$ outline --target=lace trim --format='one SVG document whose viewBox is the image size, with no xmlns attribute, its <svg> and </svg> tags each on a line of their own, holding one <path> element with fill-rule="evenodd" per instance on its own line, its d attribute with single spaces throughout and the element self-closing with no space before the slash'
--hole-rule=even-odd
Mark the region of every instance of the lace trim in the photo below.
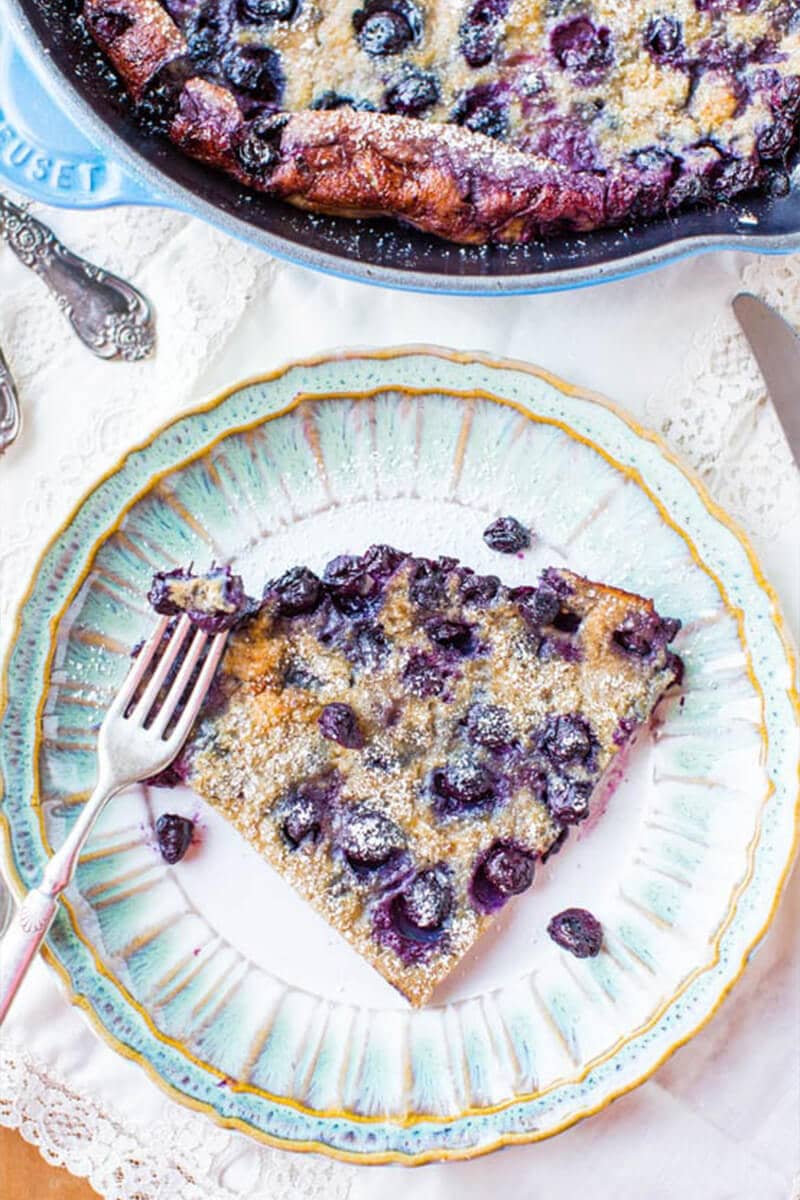
<svg viewBox="0 0 800 1200">
<path fill-rule="evenodd" d="M 348 1200 L 354 1172 L 353 1168 L 315 1156 L 297 1156 L 258 1145 L 242 1135 L 219 1128 L 203 1116 L 170 1104 L 165 1119 L 145 1128 L 135 1129 L 117 1112 L 110 1111 L 65 1082 L 25 1050 L 0 1043 L 0 1124 L 16 1129 L 29 1142 L 35 1144 L 46 1161 L 85 1179 L 106 1200 L 228 1200 L 296 1200 L 301 1193 L 305 1200 Z"/>
</svg>

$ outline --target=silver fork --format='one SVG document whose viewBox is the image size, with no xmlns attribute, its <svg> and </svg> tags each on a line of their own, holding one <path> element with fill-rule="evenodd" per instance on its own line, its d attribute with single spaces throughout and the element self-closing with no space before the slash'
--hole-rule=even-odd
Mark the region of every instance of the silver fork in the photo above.
<svg viewBox="0 0 800 1200">
<path fill-rule="evenodd" d="M 144 645 L 104 719 L 98 734 L 98 774 L 95 788 L 61 847 L 47 863 L 40 885 L 29 892 L 19 906 L 0 945 L 0 1024 L 5 1016 L 30 964 L 45 938 L 55 914 L 59 896 L 70 883 L 86 839 L 108 800 L 128 785 L 157 773 L 173 760 L 184 743 L 210 685 L 227 639 L 227 632 L 214 636 L 197 678 L 170 733 L 165 735 L 206 645 L 209 635 L 197 630 L 162 703 L 158 704 L 159 693 L 188 636 L 192 623 L 183 615 L 159 655 L 169 618 L 161 618 L 148 642 Z M 138 687 L 154 662 L 153 674 L 131 712 L 127 713 Z"/>
</svg>

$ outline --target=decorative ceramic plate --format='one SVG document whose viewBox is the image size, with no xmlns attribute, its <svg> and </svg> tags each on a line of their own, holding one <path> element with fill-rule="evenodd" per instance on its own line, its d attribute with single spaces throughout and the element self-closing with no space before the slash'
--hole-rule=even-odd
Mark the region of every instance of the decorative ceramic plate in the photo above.
<svg viewBox="0 0 800 1200">
<path fill-rule="evenodd" d="M 0 737 L 9 874 L 16 886 L 33 886 L 94 783 L 96 729 L 128 665 L 130 649 L 153 625 L 144 596 L 156 568 L 230 561 L 251 590 L 296 561 L 320 568 L 332 555 L 382 540 L 424 555 L 445 553 L 518 584 L 551 562 L 653 597 L 661 611 L 684 619 L 676 647 L 688 666 L 683 702 L 661 706 L 659 723 L 633 750 L 602 818 L 584 825 L 439 991 L 434 1005 L 414 1012 L 217 815 L 189 793 L 132 788 L 112 802 L 86 847 L 77 876 L 48 940 L 48 959 L 110 1044 L 145 1066 L 175 1097 L 273 1143 L 363 1161 L 415 1163 L 476 1155 L 502 1145 L 550 1136 L 635 1086 L 706 1022 L 740 973 L 772 914 L 795 840 L 797 777 L 793 664 L 772 594 L 743 538 L 661 445 L 612 408 L 530 368 L 434 350 L 343 355 L 298 365 L 241 386 L 159 431 L 98 484 L 47 549 L 22 609 L 6 673 L 6 707 Z M 575 960 L 545 936 L 548 918 L 571 904 L 591 909 L 604 923 L 604 949 L 596 959 Z M 195 816 L 201 841 L 177 867 L 167 867 L 154 847 L 153 818 L 164 809 Z M 536 530 L 536 544 L 522 558 L 493 556 L 480 537 L 486 523 L 509 511 Z"/>
</svg>

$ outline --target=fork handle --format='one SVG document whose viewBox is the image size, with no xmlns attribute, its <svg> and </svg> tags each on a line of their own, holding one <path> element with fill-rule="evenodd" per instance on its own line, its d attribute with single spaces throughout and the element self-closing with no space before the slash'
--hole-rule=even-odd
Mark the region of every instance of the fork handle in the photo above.
<svg viewBox="0 0 800 1200">
<path fill-rule="evenodd" d="M 1 1025 L 31 963 L 41 946 L 52 923 L 58 904 L 58 896 L 36 888 L 29 892 L 15 913 L 0 945 L 0 1023 Z"/>
<path fill-rule="evenodd" d="M 28 893 L 18 907 L 0 944 L 0 1025 L 4 1019 L 32 961 L 43 943 L 57 910 L 59 896 L 71 881 L 81 852 L 91 828 L 108 799 L 120 789 L 116 786 L 110 786 L 107 780 L 100 779 L 91 796 L 84 806 L 65 840 L 46 865 L 40 884 Z"/>
</svg>

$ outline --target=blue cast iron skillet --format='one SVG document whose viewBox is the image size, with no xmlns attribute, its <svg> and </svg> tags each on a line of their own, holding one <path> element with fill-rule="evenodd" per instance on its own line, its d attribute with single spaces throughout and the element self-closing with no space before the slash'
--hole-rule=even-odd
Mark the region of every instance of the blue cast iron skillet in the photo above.
<svg viewBox="0 0 800 1200">
<path fill-rule="evenodd" d="M 123 90 L 75 17 L 76 0 L 0 0 L 0 37 L 11 35 L 26 62 L 15 100 L 18 111 L 56 104 L 52 119 L 39 119 L 39 129 L 63 129 L 65 121 L 90 143 L 98 165 L 93 184 L 71 201 L 69 186 L 54 198 L 61 203 L 101 204 L 118 202 L 161 203 L 198 216 L 278 256 L 336 275 L 397 288 L 478 295 L 520 293 L 567 289 L 622 278 L 689 255 L 723 247 L 779 254 L 800 249 L 800 178 L 783 198 L 751 197 L 713 211 L 691 210 L 626 228 L 559 236 L 525 247 L 458 247 L 389 221 L 309 215 L 281 202 L 251 193 L 229 178 L 187 158 L 159 135 L 146 133 L 135 120 Z M 30 163 L 21 187 L 41 197 L 41 183 Z M 55 189 L 78 178 L 69 174 L 52 181 Z M 0 85 L 8 89 L 10 67 Z"/>
</svg>

